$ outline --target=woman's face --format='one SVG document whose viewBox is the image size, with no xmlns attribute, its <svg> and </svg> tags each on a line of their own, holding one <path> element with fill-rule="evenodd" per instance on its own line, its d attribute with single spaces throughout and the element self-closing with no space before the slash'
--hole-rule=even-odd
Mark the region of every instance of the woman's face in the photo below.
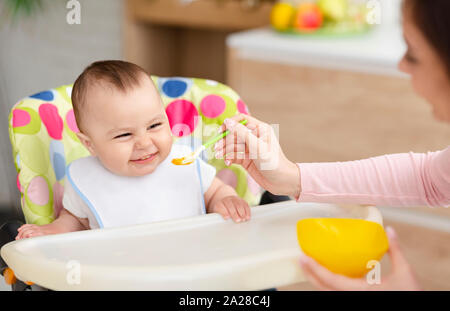
<svg viewBox="0 0 450 311">
<path fill-rule="evenodd" d="M 417 28 L 412 19 L 412 14 L 407 6 L 404 10 L 403 23 L 403 33 L 408 49 L 399 64 L 399 70 L 408 74 L 411 76 L 412 84 L 414 89 L 418 95 L 424 98 L 431 104 L 435 118 L 442 121 L 450 122 L 450 75 L 447 71 L 444 63 L 435 50 L 428 42 L 421 31 Z"/>
</svg>

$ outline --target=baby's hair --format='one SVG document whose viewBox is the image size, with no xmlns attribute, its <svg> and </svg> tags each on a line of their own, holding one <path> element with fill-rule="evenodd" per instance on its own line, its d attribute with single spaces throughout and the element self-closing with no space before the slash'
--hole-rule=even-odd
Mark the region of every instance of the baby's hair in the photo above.
<svg viewBox="0 0 450 311">
<path fill-rule="evenodd" d="M 150 78 L 149 74 L 144 69 L 137 65 L 129 62 L 118 60 L 105 60 L 103 61 L 98 61 L 91 64 L 84 70 L 76 80 L 73 86 L 71 97 L 75 118 L 80 131 L 82 130 L 82 111 L 86 104 L 88 91 L 90 87 L 104 83 L 111 86 L 113 89 L 125 92 L 135 87 L 140 85 L 143 74 Z"/>
</svg>

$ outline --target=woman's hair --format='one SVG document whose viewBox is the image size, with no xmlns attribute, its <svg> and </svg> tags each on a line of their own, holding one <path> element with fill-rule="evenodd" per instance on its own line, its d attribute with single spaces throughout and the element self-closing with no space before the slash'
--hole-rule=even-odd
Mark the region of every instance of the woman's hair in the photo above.
<svg viewBox="0 0 450 311">
<path fill-rule="evenodd" d="M 425 37 L 431 45 L 437 52 L 446 67 L 448 75 L 450 76 L 450 0 L 404 0 L 403 5 L 404 9 L 407 8 L 411 14 L 412 19 L 415 24 L 422 32 Z"/>
<path fill-rule="evenodd" d="M 134 87 L 139 86 L 143 75 L 149 76 L 145 70 L 136 64 L 119 60 L 107 60 L 94 62 L 85 69 L 76 80 L 72 89 L 71 97 L 75 118 L 80 131 L 82 124 L 82 117 L 85 112 L 84 112 L 88 95 L 89 87 L 96 86 L 100 83 L 106 83 L 114 89 L 122 92 L 126 92 Z"/>
</svg>

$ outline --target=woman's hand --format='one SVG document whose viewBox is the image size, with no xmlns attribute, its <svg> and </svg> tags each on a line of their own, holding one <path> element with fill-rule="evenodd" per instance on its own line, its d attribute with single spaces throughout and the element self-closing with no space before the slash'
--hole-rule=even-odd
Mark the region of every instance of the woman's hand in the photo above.
<svg viewBox="0 0 450 311">
<path fill-rule="evenodd" d="M 365 278 L 356 279 L 333 273 L 306 255 L 302 255 L 300 263 L 304 273 L 308 280 L 316 287 L 321 290 L 352 290 L 350 291 L 362 290 L 366 291 L 373 290 L 391 291 L 398 290 L 406 290 L 411 291 L 420 289 L 419 285 L 416 280 L 410 266 L 401 252 L 395 231 L 389 227 L 386 230 L 389 240 L 389 253 L 392 263 L 390 275 L 382 279 L 380 284 L 369 284 Z"/>
<path fill-rule="evenodd" d="M 216 158 L 224 158 L 227 165 L 232 163 L 239 164 L 244 167 L 258 184 L 265 189 L 274 194 L 281 195 L 289 195 L 297 199 L 300 194 L 301 189 L 300 178 L 300 174 L 298 166 L 287 159 L 282 151 L 274 131 L 271 126 L 252 117 L 244 114 L 240 114 L 226 120 L 220 130 L 229 130 L 230 132 L 225 138 L 217 142 L 215 146 Z M 247 119 L 248 123 L 244 126 L 238 122 Z"/>
</svg>

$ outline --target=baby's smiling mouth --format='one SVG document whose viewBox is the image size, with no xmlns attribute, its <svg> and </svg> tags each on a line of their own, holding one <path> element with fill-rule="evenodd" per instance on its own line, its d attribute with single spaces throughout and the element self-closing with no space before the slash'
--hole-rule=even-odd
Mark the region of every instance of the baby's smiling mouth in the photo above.
<svg viewBox="0 0 450 311">
<path fill-rule="evenodd" d="M 154 158 L 154 157 L 157 153 L 158 152 L 154 152 L 156 153 L 148 154 L 137 159 L 132 159 L 129 161 L 134 162 L 141 162 L 147 160 L 151 159 L 149 158 Z"/>
</svg>

